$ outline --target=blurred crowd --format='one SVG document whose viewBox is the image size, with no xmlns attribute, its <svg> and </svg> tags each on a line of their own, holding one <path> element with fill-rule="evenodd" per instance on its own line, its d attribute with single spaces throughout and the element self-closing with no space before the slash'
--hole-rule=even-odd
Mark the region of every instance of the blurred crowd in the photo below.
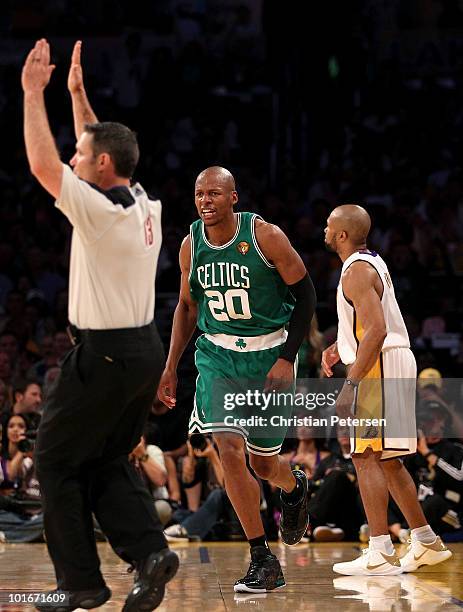
<svg viewBox="0 0 463 612">
<path fill-rule="evenodd" d="M 420 370 L 435 368 L 444 377 L 459 377 L 463 369 L 462 331 L 463 261 L 463 170 L 461 146 L 463 123 L 463 84 L 457 66 L 445 61 L 417 60 L 414 64 L 400 54 L 401 46 L 430 32 L 458 38 L 463 18 L 460 2 L 443 0 L 430 3 L 377 1 L 298 3 L 290 10 L 269 0 L 209 0 L 115 1 L 95 0 L 89 12 L 84 2 L 5 0 L 0 18 L 0 126 L 5 144 L 0 150 L 0 408 L 3 417 L 2 486 L 15 506 L 2 509 L 15 529 L 0 528 L 7 534 L 33 526 L 34 537 L 41 533 L 41 518 L 31 466 L 31 452 L 18 450 L 18 443 L 36 429 L 40 404 L 59 371 L 59 362 L 70 348 L 67 327 L 67 281 L 71 227 L 28 172 L 22 136 L 20 66 L 35 37 L 48 36 L 57 66 L 47 96 L 50 121 L 64 161 L 70 159 L 75 145 L 66 79 L 73 40 L 82 38 L 87 91 L 99 119 L 124 121 L 138 132 L 142 154 L 136 179 L 163 201 L 163 245 L 158 268 L 156 316 L 163 341 L 168 342 L 179 283 L 178 248 L 194 217 L 193 180 L 206 165 L 226 165 L 236 176 L 240 210 L 253 210 L 285 230 L 309 269 L 318 294 L 317 318 L 301 350 L 299 376 L 319 376 L 319 354 L 336 336 L 335 292 L 340 272 L 340 260 L 324 249 L 323 232 L 329 211 L 338 203 L 361 202 L 372 215 L 373 225 L 369 246 L 386 258 Z M 191 349 L 182 361 L 178 406 L 172 413 L 154 404 L 150 428 L 132 458 L 154 492 L 156 503 L 174 537 L 219 537 L 241 537 L 240 527 L 225 496 L 213 444 L 194 449 L 186 436 L 195 376 Z M 357 534 L 363 522 L 353 471 L 342 439 L 322 442 L 301 431 L 293 436 L 292 462 L 304 465 L 313 483 L 313 529 L 333 525 L 349 538 Z M 446 446 L 441 464 L 429 466 L 420 452 L 409 466 L 426 504 L 425 488 L 430 484 L 434 500 L 443 499 L 439 520 L 451 510 L 461 517 L 461 460 Z M 347 525 L 338 517 L 324 514 L 331 484 L 333 492 L 345 487 L 352 499 L 352 514 Z M 278 498 L 262 486 L 262 508 L 268 528 L 277 536 Z M 422 445 L 451 445 L 459 450 L 458 443 L 422 434 Z M 406 525 L 391 507 L 391 526 L 398 537 Z M 429 385 L 440 398 L 446 386 Z M 457 531 L 459 519 L 443 521 Z M 446 490 L 454 491 L 453 501 L 446 498 Z M 204 525 L 213 525 L 206 535 Z"/>
<path fill-rule="evenodd" d="M 155 401 L 141 440 L 129 457 L 150 492 L 169 541 L 244 540 L 245 536 L 225 491 L 223 470 L 217 449 L 209 436 L 194 434 L 187 440 L 186 421 L 182 424 L 174 411 Z M 428 367 L 420 373 L 417 383 L 418 442 L 416 455 L 407 456 L 404 461 L 415 482 L 419 499 L 431 527 L 447 541 L 463 540 L 463 421 L 459 407 L 448 396 L 448 389 L 438 371 Z M 310 526 L 304 538 L 305 542 L 351 540 L 368 541 L 369 534 L 350 451 L 349 433 L 341 429 L 321 435 L 321 429 L 303 424 L 289 430 L 282 452 L 294 468 L 304 470 L 309 478 L 310 498 L 309 506 Z M 0 462 L 0 539 L 12 542 L 43 541 L 43 520 L 39 486 L 34 473 L 33 454 L 36 432 L 41 418 L 42 386 L 29 380 L 15 386 L 13 405 L 1 413 L 2 432 Z M 279 490 L 256 477 L 260 485 L 262 518 L 269 539 L 278 539 L 281 508 Z M 389 530 L 395 540 L 406 543 L 411 534 L 405 519 L 391 498 L 389 509 Z M 94 531 L 100 540 L 105 538 L 96 522 Z M 312 417 L 324 417 L 324 411 L 320 409 Z"/>
</svg>

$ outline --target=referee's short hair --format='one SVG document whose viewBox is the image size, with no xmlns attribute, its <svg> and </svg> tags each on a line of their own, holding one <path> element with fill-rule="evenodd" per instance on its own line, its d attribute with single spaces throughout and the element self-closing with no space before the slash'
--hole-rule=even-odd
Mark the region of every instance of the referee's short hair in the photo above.
<svg viewBox="0 0 463 612">
<path fill-rule="evenodd" d="M 139 159 L 139 149 L 136 134 L 125 125 L 115 122 L 100 122 L 102 123 L 85 124 L 84 131 L 93 135 L 93 151 L 95 156 L 104 153 L 108 153 L 113 161 L 116 174 L 121 177 L 126 178 L 132 177 Z"/>
</svg>

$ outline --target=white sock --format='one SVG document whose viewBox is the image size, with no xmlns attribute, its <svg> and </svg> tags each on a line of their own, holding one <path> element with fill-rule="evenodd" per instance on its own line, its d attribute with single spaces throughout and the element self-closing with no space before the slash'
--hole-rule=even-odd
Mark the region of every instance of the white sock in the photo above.
<svg viewBox="0 0 463 612">
<path fill-rule="evenodd" d="M 411 530 L 411 539 L 414 541 L 418 541 L 425 544 L 429 544 L 434 543 L 437 537 L 435 533 L 432 529 L 429 525 L 430 524 L 417 528 Z"/>
<path fill-rule="evenodd" d="M 394 549 L 390 535 L 379 535 L 381 536 L 370 537 L 369 543 L 370 549 L 375 550 L 381 551 L 388 555 L 392 555 L 394 553 Z"/>
</svg>

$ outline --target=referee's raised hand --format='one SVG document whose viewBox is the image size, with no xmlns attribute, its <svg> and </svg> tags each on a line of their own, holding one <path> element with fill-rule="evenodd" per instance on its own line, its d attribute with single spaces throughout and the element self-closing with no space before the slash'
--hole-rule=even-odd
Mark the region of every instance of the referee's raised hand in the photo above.
<svg viewBox="0 0 463 612">
<path fill-rule="evenodd" d="M 84 88 L 83 81 L 83 74 L 81 62 L 81 53 L 82 43 L 80 40 L 75 43 L 73 50 L 67 84 L 69 90 L 71 94 L 78 92 Z"/>
<path fill-rule="evenodd" d="M 45 39 L 41 39 L 36 42 L 34 47 L 29 53 L 23 66 L 21 82 L 24 92 L 39 92 L 44 90 L 50 81 L 51 75 L 56 66 L 50 63 L 50 48 L 48 43 Z"/>
</svg>

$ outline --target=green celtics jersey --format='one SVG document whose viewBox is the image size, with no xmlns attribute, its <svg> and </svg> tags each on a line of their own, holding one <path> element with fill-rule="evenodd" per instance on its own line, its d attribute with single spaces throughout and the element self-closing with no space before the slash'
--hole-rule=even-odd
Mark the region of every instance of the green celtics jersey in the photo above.
<svg viewBox="0 0 463 612">
<path fill-rule="evenodd" d="M 265 257 L 260 249 L 255 236 L 255 222 L 258 215 L 247 212 L 237 213 L 237 226 L 235 234 L 229 242 L 221 246 L 214 246 L 208 242 L 202 220 L 195 221 L 190 227 L 191 253 L 191 267 L 189 279 L 191 296 L 198 303 L 198 326 L 204 333 L 250 336 L 256 336 L 270 333 L 282 327 L 288 322 L 292 312 L 294 300 L 288 288 L 276 269 Z"/>
</svg>

